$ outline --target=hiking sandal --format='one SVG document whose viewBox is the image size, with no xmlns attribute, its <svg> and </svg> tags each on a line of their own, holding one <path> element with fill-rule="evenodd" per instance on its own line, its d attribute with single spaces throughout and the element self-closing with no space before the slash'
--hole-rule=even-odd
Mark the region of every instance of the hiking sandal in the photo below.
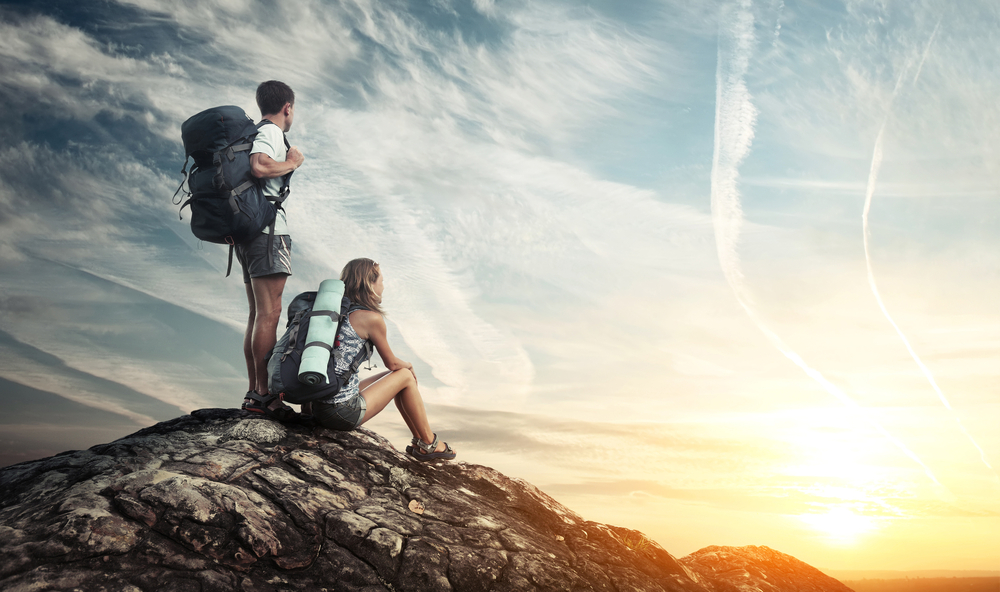
<svg viewBox="0 0 1000 592">
<path fill-rule="evenodd" d="M 246 410 L 247 406 L 247 400 L 251 398 L 251 393 L 256 394 L 256 390 L 249 390 L 246 395 L 245 395 L 241 405 L 241 410 Z"/>
<path fill-rule="evenodd" d="M 417 460 L 423 462 L 434 460 L 450 460 L 456 458 L 457 453 L 452 450 L 446 441 L 444 451 L 434 452 L 440 440 L 435 432 L 432 444 L 426 444 L 415 437 L 411 440 L 411 446 L 406 447 L 406 452 Z"/>
<path fill-rule="evenodd" d="M 252 401 L 244 405 L 243 409 L 250 412 L 262 414 L 269 418 L 281 421 L 293 421 L 297 419 L 299 414 L 290 407 L 281 402 L 279 407 L 271 410 L 270 405 L 276 400 L 280 401 L 280 398 L 276 395 L 271 394 L 261 395 L 254 391 L 249 391 L 245 397 Z"/>
</svg>

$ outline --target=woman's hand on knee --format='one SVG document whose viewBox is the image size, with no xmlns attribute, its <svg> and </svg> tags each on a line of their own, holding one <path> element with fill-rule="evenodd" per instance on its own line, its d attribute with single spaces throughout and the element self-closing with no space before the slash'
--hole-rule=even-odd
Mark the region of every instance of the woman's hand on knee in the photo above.
<svg viewBox="0 0 1000 592">
<path fill-rule="evenodd" d="M 394 375 L 398 375 L 403 382 L 408 382 L 412 378 L 415 385 L 417 382 L 417 378 L 414 371 L 413 372 L 412 366 L 408 368 L 401 368 L 392 372 Z"/>
</svg>

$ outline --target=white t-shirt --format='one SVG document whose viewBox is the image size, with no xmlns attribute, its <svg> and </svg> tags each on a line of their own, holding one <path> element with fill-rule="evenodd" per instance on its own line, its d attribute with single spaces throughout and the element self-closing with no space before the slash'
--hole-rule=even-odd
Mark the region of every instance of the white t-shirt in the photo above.
<svg viewBox="0 0 1000 592">
<path fill-rule="evenodd" d="M 261 153 L 268 156 L 277 162 L 285 162 L 287 155 L 287 151 L 282 130 L 274 124 L 266 124 L 260 127 L 259 132 L 255 139 L 250 154 Z M 265 196 L 277 197 L 280 193 L 283 181 L 281 176 L 274 178 L 264 179 L 263 189 Z M 287 223 L 284 210 L 278 210 L 275 222 L 275 235 L 288 235 Z M 270 227 L 263 229 L 265 234 L 269 233 Z"/>
</svg>

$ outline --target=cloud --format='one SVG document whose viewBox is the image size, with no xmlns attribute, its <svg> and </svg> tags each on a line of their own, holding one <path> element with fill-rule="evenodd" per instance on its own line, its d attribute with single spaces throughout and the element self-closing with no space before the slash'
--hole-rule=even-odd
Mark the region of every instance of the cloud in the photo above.
<svg viewBox="0 0 1000 592">
<path fill-rule="evenodd" d="M 134 431 L 138 427 L 135 423 L 105 408 L 84 405 L 56 394 L 0 378 L 0 402 L 8 411 L 0 421 L 2 432 L 0 439 L 0 467 L 20 462 L 53 455 L 67 450 L 84 449 L 97 443 L 111 441 Z"/>
<path fill-rule="evenodd" d="M 646 504 L 667 508 L 678 502 L 696 504 L 722 511 L 791 515 L 846 504 L 867 515 L 904 520 L 921 518 L 990 517 L 997 514 L 984 499 L 957 504 L 932 501 L 913 492 L 923 482 L 921 470 L 895 468 L 891 445 L 873 430 L 860 441 L 848 413 L 836 407 L 819 414 L 807 409 L 766 415 L 736 414 L 724 420 L 635 423 L 562 421 L 546 416 L 430 404 L 428 410 L 431 424 L 441 438 L 450 442 L 464 461 L 487 465 L 523 477 L 575 509 L 595 504 L 619 505 L 630 499 L 643 499 Z M 391 408 L 366 425 L 400 444 L 409 441 L 409 432 Z M 816 459 L 813 448 L 825 445 L 815 432 L 826 425 L 830 459 Z M 793 425 L 806 439 L 784 441 Z M 753 425 L 766 425 L 769 436 L 751 435 Z M 908 474 L 900 480 L 887 478 L 888 474 L 902 470 Z M 717 421 L 722 421 L 727 428 L 719 431 Z M 837 474 L 839 468 L 850 475 Z"/>
<path fill-rule="evenodd" d="M 238 345 L 242 331 L 176 305 L 163 299 L 67 266 L 31 257 L 24 262 L 3 270 L 7 276 L 21 278 L 17 286 L 7 285 L 1 292 L 7 305 L 0 310 L 0 318 L 10 339 L 3 376 L 25 384 L 47 385 L 43 388 L 88 405 L 112 409 L 145 425 L 197 408 L 230 404 L 243 390 L 243 359 Z M 25 301 L 31 302 L 34 312 L 26 315 L 23 311 Z"/>
<path fill-rule="evenodd" d="M 538 300 L 534 286 L 554 286 L 576 298 L 599 299 L 602 283 L 589 274 L 597 265 L 603 275 L 619 268 L 608 257 L 621 248 L 638 265 L 659 260 L 639 232 L 608 232 L 629 219 L 646 224 L 649 234 L 688 242 L 686 225 L 706 226 L 704 217 L 689 208 L 662 205 L 653 193 L 602 180 L 545 154 L 588 122 L 615 112 L 612 102 L 650 83 L 652 46 L 609 18 L 557 7 L 515 11 L 477 21 L 472 31 L 439 11 L 406 13 L 387 6 L 310 4 L 259 13 L 224 4 L 211 11 L 193 3 L 175 5 L 167 13 L 158 5 L 139 2 L 124 9 L 136 28 L 177 35 L 213 40 L 212 46 L 140 44 L 130 28 L 115 28 L 113 13 L 99 26 L 76 27 L 44 15 L 6 12 L 6 40 L 0 56 L 17 76 L 4 99 L 31 123 L 53 108 L 67 115 L 64 126 L 20 128 L 22 144 L 7 149 L 1 194 L 11 212 L 7 248 L 69 266 L 150 295 L 171 294 L 181 306 L 238 327 L 243 296 L 232 286 L 221 289 L 208 279 L 214 270 L 182 260 L 193 255 L 218 269 L 219 249 L 209 244 L 203 252 L 178 223 L 165 225 L 187 248 L 149 223 L 170 209 L 158 196 L 171 175 L 163 169 L 177 150 L 176 125 L 199 106 L 245 94 L 237 103 L 247 105 L 249 85 L 226 72 L 241 54 L 256 78 L 271 77 L 284 54 L 296 57 L 292 67 L 282 74 L 300 91 L 300 115 L 296 130 L 312 158 L 297 178 L 296 195 L 290 203 L 300 261 L 291 289 L 308 289 L 347 260 L 340 253 L 376 254 L 399 281 L 392 322 L 413 352 L 430 363 L 444 400 L 459 401 L 464 393 L 498 391 L 523 402 L 535 371 L 519 339 L 483 316 L 490 311 L 471 303 L 486 291 L 498 299 Z M 264 37 L 246 46 L 265 21 L 304 32 L 288 41 Z M 507 286 L 523 268 L 530 270 L 525 293 Z M 332 243 L 325 239 L 330 221 L 338 221 L 339 233 Z M 332 193 L 344 197 L 326 205 L 315 201 Z M 332 87 L 347 93 L 318 101 Z M 419 148 L 429 141 L 442 149 L 436 154 Z"/>
<path fill-rule="evenodd" d="M 137 401 L 131 398 L 126 402 L 116 401 L 114 395 L 110 396 L 86 383 L 93 382 L 95 377 L 82 372 L 68 372 L 61 368 L 61 362 L 54 365 L 44 365 L 18 352 L 24 345 L 4 334 L 4 341 L 12 342 L 20 347 L 15 349 L 6 344 L 3 348 L 3 361 L 0 371 L 6 376 L 16 376 L 22 382 L 34 385 L 42 390 L 59 393 L 73 402 L 92 408 L 104 409 L 111 413 L 125 417 L 138 426 L 146 426 L 155 423 L 154 418 L 130 409 Z"/>
</svg>

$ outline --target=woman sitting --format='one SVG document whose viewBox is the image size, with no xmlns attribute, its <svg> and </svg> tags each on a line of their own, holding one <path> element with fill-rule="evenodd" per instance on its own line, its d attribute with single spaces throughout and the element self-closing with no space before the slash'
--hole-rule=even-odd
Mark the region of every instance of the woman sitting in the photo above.
<svg viewBox="0 0 1000 592">
<path fill-rule="evenodd" d="M 344 355 L 335 362 L 338 375 L 346 372 L 350 363 L 362 349 L 366 340 L 371 341 L 389 371 L 361 380 L 356 373 L 347 385 L 334 396 L 313 402 L 312 414 L 322 426 L 336 430 L 351 430 L 376 416 L 392 399 L 413 436 L 412 445 L 406 448 L 407 453 L 422 461 L 456 458 L 456 454 L 447 443 L 438 441 L 437 435 L 430 428 L 412 364 L 396 357 L 388 345 L 386 326 L 382 309 L 383 277 L 377 263 L 368 258 L 351 260 L 344 268 L 339 279 L 345 283 L 345 294 L 354 304 L 365 307 L 351 312 L 342 324 L 338 335 Z"/>
</svg>

